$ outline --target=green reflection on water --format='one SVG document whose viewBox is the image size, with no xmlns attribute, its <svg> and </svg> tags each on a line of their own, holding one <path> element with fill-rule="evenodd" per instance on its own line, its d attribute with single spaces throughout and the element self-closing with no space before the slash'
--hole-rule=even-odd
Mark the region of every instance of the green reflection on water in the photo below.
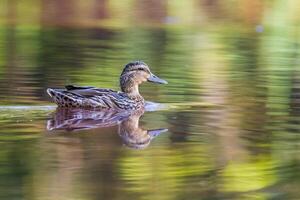
<svg viewBox="0 0 300 200">
<path fill-rule="evenodd" d="M 241 163 L 233 163 L 228 165 L 224 170 L 221 176 L 225 179 L 221 186 L 224 191 L 231 192 L 246 192 L 250 191 L 257 190 L 271 186 L 277 181 L 275 171 L 273 171 L 273 167 L 277 165 L 274 161 L 267 157 L 261 157 L 256 161 Z"/>
<path fill-rule="evenodd" d="M 52 1 L 52 8 L 57 11 L 45 12 L 47 1 L 30 0 L 26 1 L 0 1 L 0 105 L 49 105 L 49 99 L 44 91 L 48 87 L 61 87 L 66 84 L 90 85 L 118 89 L 118 78 L 123 65 L 132 60 L 141 59 L 148 63 L 154 72 L 169 82 L 168 87 L 146 84 L 141 87 L 141 93 L 149 100 L 166 103 L 169 109 L 153 113 L 146 113 L 142 118 L 141 125 L 152 128 L 167 127 L 169 132 L 154 139 L 145 150 L 134 150 L 123 146 L 116 127 L 75 132 L 50 132 L 46 130 L 46 121 L 52 117 L 52 110 L 36 109 L 0 109 L 0 197 L 6 199 L 214 199 L 297 199 L 299 195 L 299 96 L 300 92 L 299 51 L 299 3 L 295 1 L 241 1 L 237 4 L 230 1 L 192 1 L 184 3 L 180 1 L 156 1 L 150 6 L 144 1 L 97 1 L 85 2 Z M 95 12 L 95 3 L 101 5 L 101 12 Z M 261 28 L 263 32 L 255 32 Z M 64 7 L 65 2 L 70 6 Z"/>
</svg>

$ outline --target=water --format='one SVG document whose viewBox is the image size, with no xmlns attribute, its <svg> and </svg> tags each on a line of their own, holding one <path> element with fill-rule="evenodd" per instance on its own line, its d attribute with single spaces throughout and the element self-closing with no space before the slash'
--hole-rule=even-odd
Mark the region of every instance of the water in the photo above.
<svg viewBox="0 0 300 200">
<path fill-rule="evenodd" d="M 181 4 L 175 1 L 156 3 L 150 6 L 144 1 L 131 5 L 110 1 L 110 6 L 100 12 L 104 15 L 86 16 L 87 10 L 94 8 L 89 4 L 62 12 L 63 8 L 53 1 L 51 6 L 57 10 L 56 14 L 44 12 L 31 0 L 32 8 L 20 2 L 18 14 L 26 13 L 23 19 L 14 15 L 14 2 L 10 6 L 11 11 L 0 19 L 0 199 L 202 199 L 299 199 L 300 121 L 299 15 L 296 11 L 300 4 L 295 1 L 267 1 L 252 1 L 248 4 L 244 0 L 239 7 L 232 7 L 231 1 L 221 4 L 216 1 L 199 1 L 196 6 L 190 3 Z M 133 60 L 144 60 L 156 75 L 168 81 L 168 85 L 143 84 L 140 90 L 145 99 L 153 102 L 145 113 L 108 113 L 102 112 L 57 110 L 44 90 L 49 87 L 62 87 L 67 84 L 86 85 L 117 89 L 120 72 L 125 64 Z M 43 19 L 41 23 L 36 21 L 37 15 Z M 9 5 L 8 0 L 0 10 Z M 98 1 L 102 6 L 108 1 Z M 235 9 L 240 9 L 240 16 Z M 132 13 L 125 12 L 128 8 Z"/>
</svg>

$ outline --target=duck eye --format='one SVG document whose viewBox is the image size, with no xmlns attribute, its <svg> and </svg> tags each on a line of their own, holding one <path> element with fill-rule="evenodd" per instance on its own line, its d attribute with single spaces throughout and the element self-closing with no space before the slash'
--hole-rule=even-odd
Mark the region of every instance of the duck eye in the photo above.
<svg viewBox="0 0 300 200">
<path fill-rule="evenodd" d="M 144 68 L 140 68 L 142 67 L 138 68 L 138 70 L 140 70 L 144 71 Z"/>
</svg>

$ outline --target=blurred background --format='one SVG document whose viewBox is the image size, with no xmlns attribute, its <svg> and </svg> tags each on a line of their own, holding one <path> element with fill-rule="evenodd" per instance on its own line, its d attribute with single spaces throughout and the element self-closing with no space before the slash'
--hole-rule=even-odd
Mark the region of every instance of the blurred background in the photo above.
<svg viewBox="0 0 300 200">
<path fill-rule="evenodd" d="M 92 0 L 0 0 L 0 199 L 7 199 L 257 199 L 299 199 L 300 167 L 300 46 L 300 2 L 296 0 Z M 125 64 L 133 60 L 142 60 L 149 64 L 153 72 L 170 83 L 164 86 L 145 83 L 140 90 L 145 99 L 170 105 L 172 109 L 147 113 L 141 119 L 141 126 L 147 128 L 169 128 L 168 132 L 156 137 L 146 149 L 131 149 L 122 144 L 116 127 L 73 132 L 59 131 L 49 132 L 46 128 L 47 121 L 53 117 L 54 109 L 33 107 L 53 105 L 44 90 L 49 87 L 62 87 L 67 84 L 86 85 L 117 89 L 120 72 Z"/>
</svg>

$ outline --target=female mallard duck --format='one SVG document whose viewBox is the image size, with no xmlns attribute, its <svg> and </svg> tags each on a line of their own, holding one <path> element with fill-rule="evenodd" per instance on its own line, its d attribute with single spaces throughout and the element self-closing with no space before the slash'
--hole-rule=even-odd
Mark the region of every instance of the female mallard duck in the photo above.
<svg viewBox="0 0 300 200">
<path fill-rule="evenodd" d="M 82 87 L 78 86 L 69 85 L 65 87 L 67 89 L 47 89 L 47 93 L 52 97 L 56 104 L 60 107 L 80 108 L 93 109 L 110 109 L 133 110 L 143 108 L 145 104 L 144 98 L 140 95 L 138 86 L 142 83 L 147 81 L 150 82 L 162 84 L 167 84 L 166 80 L 163 80 L 152 74 L 148 66 L 144 62 L 140 61 L 135 61 L 127 64 L 123 70 L 120 79 L 120 83 L 121 91 L 116 91 L 109 89 L 105 89 L 86 86 Z"/>
</svg>

